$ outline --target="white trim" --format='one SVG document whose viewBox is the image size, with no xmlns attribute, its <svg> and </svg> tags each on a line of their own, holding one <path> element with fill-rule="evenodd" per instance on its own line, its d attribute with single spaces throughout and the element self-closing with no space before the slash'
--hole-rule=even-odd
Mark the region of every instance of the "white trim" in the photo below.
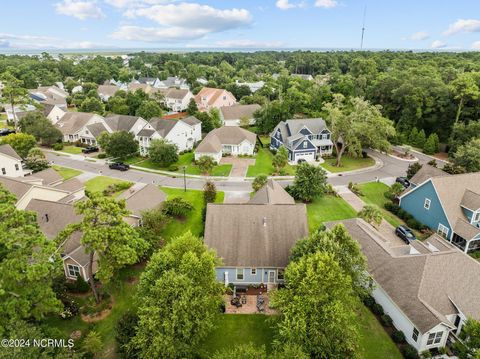
<svg viewBox="0 0 480 359">
<path fill-rule="evenodd" d="M 431 199 L 427 198 L 425 198 L 424 203 L 424 209 L 429 210 L 431 205 Z"/>
<path fill-rule="evenodd" d="M 267 283 L 276 283 L 276 277 L 275 272 L 277 271 L 271 270 L 268 271 Z M 274 282 L 270 281 L 270 276 L 273 272 L 273 281 Z"/>
<path fill-rule="evenodd" d="M 254 276 L 252 275 L 257 275 L 257 268 L 251 268 L 250 271 L 250 275 Z"/>
<path fill-rule="evenodd" d="M 245 273 L 244 268 L 236 268 L 236 275 L 235 277 L 237 281 L 244 281 L 245 279 Z M 242 278 L 237 278 L 239 277 L 239 273 L 240 269 L 241 271 Z"/>
<path fill-rule="evenodd" d="M 67 271 L 70 277 L 78 278 L 78 276 L 81 276 L 81 267 L 77 265 L 73 264 L 71 264 L 67 263 Z M 78 271 L 78 274 L 76 275 L 72 274 L 71 271 L 75 273 Z"/>
<path fill-rule="evenodd" d="M 480 221 L 480 211 L 473 211 L 472 218 L 470 223 L 472 224 Z M 479 216 L 478 217 L 478 218 L 475 217 Z"/>
<path fill-rule="evenodd" d="M 437 233 L 441 235 L 444 234 L 445 234 L 445 237 L 448 238 L 449 232 L 449 228 L 441 223 L 440 222 L 437 229 Z"/>
</svg>

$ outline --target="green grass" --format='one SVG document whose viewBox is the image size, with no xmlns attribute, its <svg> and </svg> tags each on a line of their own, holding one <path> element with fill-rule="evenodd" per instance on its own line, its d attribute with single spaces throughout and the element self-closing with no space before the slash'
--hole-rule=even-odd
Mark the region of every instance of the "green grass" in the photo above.
<svg viewBox="0 0 480 359">
<path fill-rule="evenodd" d="M 359 188 L 361 189 L 362 193 L 361 199 L 368 204 L 375 205 L 381 209 L 384 219 L 393 226 L 396 227 L 404 223 L 402 220 L 384 208 L 384 204 L 389 201 L 383 194 L 390 188 L 385 184 L 381 182 L 368 182 L 370 183 L 359 184 Z"/>
<path fill-rule="evenodd" d="M 170 238 L 178 236 L 189 230 L 193 234 L 197 236 L 202 236 L 203 232 L 204 224 L 202 220 L 203 198 L 203 191 L 199 190 L 188 190 L 185 192 L 181 189 L 162 187 L 161 189 L 168 195 L 167 200 L 176 197 L 180 197 L 191 203 L 194 207 L 194 210 L 188 215 L 186 219 L 182 221 L 176 219 L 169 222 L 163 231 L 163 237 L 168 240 Z M 222 203 L 224 199 L 224 192 L 219 191 L 217 194 L 216 203 Z"/>
<path fill-rule="evenodd" d="M 178 166 L 179 169 L 176 172 L 183 175 L 183 171 L 182 167 L 186 166 L 185 174 L 190 175 L 200 175 L 202 174 L 199 168 L 193 163 L 194 159 L 194 152 L 188 152 L 183 154 L 179 155 L 179 159 L 174 165 Z M 124 162 L 148 169 L 170 171 L 169 167 L 163 167 L 153 162 L 149 159 L 146 159 L 142 157 L 135 157 L 128 159 Z M 219 165 L 214 167 L 211 174 L 213 176 L 223 176 L 227 177 L 230 173 L 232 166 L 231 164 L 227 164 L 223 165 Z"/>
<path fill-rule="evenodd" d="M 360 358 L 369 359 L 383 358 L 396 359 L 402 359 L 403 357 L 398 349 L 387 333 L 372 313 L 364 305 L 360 304 L 358 307 L 357 312 L 358 323 L 360 331 L 360 337 L 358 353 Z"/>
<path fill-rule="evenodd" d="M 335 167 L 336 159 L 334 158 L 329 158 L 325 159 L 325 162 L 321 164 L 322 167 L 329 171 L 334 173 L 339 172 L 343 172 L 356 170 L 372 166 L 375 164 L 375 160 L 370 157 L 365 158 L 361 157 L 357 157 L 343 156 L 341 161 L 342 165 L 341 167 Z"/>
<path fill-rule="evenodd" d="M 273 155 L 268 148 L 260 148 L 256 156 L 255 165 L 249 165 L 247 172 L 247 177 L 255 177 L 262 174 L 265 175 L 270 175 L 274 173 L 274 168 L 272 164 Z M 294 175 L 296 170 L 292 166 L 287 164 L 284 169 L 285 175 Z"/>
<path fill-rule="evenodd" d="M 103 176 L 99 176 L 88 180 L 85 184 L 86 190 L 92 192 L 102 192 L 110 185 L 115 184 L 126 183 L 130 183 L 130 187 L 133 183 L 109 177 Z M 117 196 L 125 190 L 114 193 L 113 196 L 115 197 Z"/>
<path fill-rule="evenodd" d="M 344 200 L 340 197 L 336 197 L 331 195 L 326 195 L 316 199 L 307 205 L 307 215 L 310 232 L 317 230 L 322 223 L 332 221 L 347 219 L 356 217 L 356 211 Z"/>
<path fill-rule="evenodd" d="M 130 309 L 133 309 L 135 305 L 133 298 L 136 290 L 136 283 L 131 283 L 127 280 L 138 276 L 143 269 L 140 267 L 129 267 L 123 269 L 117 274 L 115 278 L 105 289 L 112 296 L 114 303 L 112 310 L 108 316 L 104 319 L 91 325 L 83 321 L 79 315 L 73 318 L 65 320 L 57 316 L 48 318 L 44 323 L 50 327 L 54 327 L 58 329 L 68 337 L 74 330 L 82 330 L 82 338 L 88 333 L 89 329 L 94 330 L 100 334 L 102 338 L 103 347 L 102 351 L 98 353 L 98 357 L 105 358 L 115 358 L 115 332 L 114 327 L 123 314 Z M 80 303 L 85 301 L 86 298 L 80 298 L 75 300 Z"/>
<path fill-rule="evenodd" d="M 63 152 L 71 154 L 80 154 L 82 153 L 82 149 L 83 148 L 74 146 L 68 145 L 66 147 L 65 145 L 61 151 L 62 152 Z"/>
<path fill-rule="evenodd" d="M 63 167 L 57 165 L 53 165 L 52 168 L 56 171 L 62 176 L 64 180 L 68 180 L 69 179 L 77 176 L 81 174 L 82 172 L 78 170 L 69 168 Z"/>
<path fill-rule="evenodd" d="M 267 351 L 271 351 L 271 346 L 275 332 L 273 327 L 277 318 L 276 316 L 270 316 L 259 314 L 223 314 L 218 317 L 216 328 L 212 331 L 203 344 L 200 350 L 203 358 L 209 358 L 216 352 L 231 348 L 234 345 L 253 343 L 256 346 L 266 345 Z"/>
</svg>

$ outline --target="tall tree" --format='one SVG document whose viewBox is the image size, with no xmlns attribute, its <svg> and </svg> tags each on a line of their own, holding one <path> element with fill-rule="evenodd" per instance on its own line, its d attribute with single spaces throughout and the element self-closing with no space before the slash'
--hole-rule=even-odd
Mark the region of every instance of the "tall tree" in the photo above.
<svg viewBox="0 0 480 359">
<path fill-rule="evenodd" d="M 96 113 L 102 116 L 105 112 L 105 106 L 101 100 L 96 98 L 90 97 L 88 97 L 84 100 L 83 100 L 79 108 L 79 110 L 83 112 Z"/>
<path fill-rule="evenodd" d="M 135 140 L 134 135 L 128 132 L 124 131 L 118 131 L 120 132 L 115 132 L 109 135 L 107 140 L 103 143 L 104 147 L 103 148 L 108 156 L 111 157 L 122 159 L 135 155 L 138 151 L 139 146 L 137 141 Z"/>
<path fill-rule="evenodd" d="M 143 118 L 148 121 L 149 120 L 155 117 L 161 117 L 162 115 L 162 110 L 160 106 L 154 101 L 148 100 L 150 101 L 145 101 L 140 105 L 135 114 L 135 115 Z"/>
<path fill-rule="evenodd" d="M 62 138 L 62 134 L 60 130 L 54 126 L 50 120 L 38 112 L 31 112 L 26 115 L 20 119 L 19 126 L 22 132 L 33 135 L 37 141 L 44 145 L 51 146 L 57 142 L 61 142 Z"/>
<path fill-rule="evenodd" d="M 41 319 L 47 314 L 55 312 L 59 313 L 62 308 L 61 303 L 57 298 L 52 288 L 52 280 L 61 268 L 60 259 L 56 253 L 56 243 L 47 239 L 40 230 L 33 212 L 15 209 L 16 198 L 0 185 L 0 303 L 0 319 L 4 324 L 10 319 Z M 0 325 L 0 334 L 2 334 L 2 325 Z"/>
<path fill-rule="evenodd" d="M 321 167 L 312 165 L 307 163 L 301 163 L 297 168 L 293 184 L 292 186 L 293 196 L 297 199 L 303 200 L 305 202 L 310 202 L 319 196 L 325 193 L 326 189 L 326 183 L 327 179 L 325 171 Z"/>
<path fill-rule="evenodd" d="M 163 248 L 153 255 L 140 279 L 137 297 L 139 319 L 136 334 L 130 345 L 138 350 L 140 358 L 156 358 L 160 357 L 175 358 L 193 357 L 197 350 L 199 345 L 213 327 L 222 299 L 223 290 L 220 283 L 216 279 L 215 270 L 218 260 L 213 251 L 209 250 L 198 238 L 188 232 L 183 235 L 173 239 Z"/>
<path fill-rule="evenodd" d="M 6 136 L 1 139 L 0 143 L 5 144 L 9 144 L 17 153 L 20 157 L 25 158 L 27 157 L 30 150 L 36 146 L 36 141 L 35 137 L 29 134 L 21 133 L 15 133 Z"/>
<path fill-rule="evenodd" d="M 467 100 L 477 100 L 480 96 L 480 90 L 477 81 L 478 74 L 467 72 L 459 75 L 451 84 L 452 89 L 455 98 L 458 102 L 457 112 L 455 118 L 455 124 L 459 121 L 464 105 Z"/>
<path fill-rule="evenodd" d="M 178 148 L 176 144 L 170 143 L 162 139 L 163 140 L 152 140 L 152 141 L 148 150 L 149 156 L 152 162 L 160 164 L 163 167 L 167 167 L 173 164 L 178 161 Z"/>
<path fill-rule="evenodd" d="M 123 220 L 129 213 L 125 206 L 125 201 L 116 201 L 115 199 L 97 194 L 90 194 L 86 200 L 75 203 L 76 212 L 82 216 L 81 223 L 72 224 L 59 234 L 60 241 L 68 238 L 73 232 L 81 231 L 81 242 L 88 256 L 87 272 L 90 286 L 96 301 L 100 302 L 100 297 L 94 282 L 93 265 L 96 258 L 98 269 L 95 275 L 102 283 L 107 283 L 118 269 L 126 265 L 135 264 L 148 249 L 148 243 L 138 235 L 137 231 Z"/>
<path fill-rule="evenodd" d="M 466 169 L 467 172 L 476 172 L 480 171 L 480 137 L 471 140 L 467 143 L 460 146 L 453 156 L 453 161 L 456 166 L 460 166 Z"/>
<path fill-rule="evenodd" d="M 14 108 L 18 105 L 23 105 L 28 102 L 27 95 L 27 90 L 24 86 L 23 82 L 15 77 L 11 72 L 7 71 L 2 75 L 0 76 L 0 80 L 3 84 L 3 88 L 0 94 L 0 102 L 7 103 L 11 106 L 13 115 L 14 124 L 16 129 L 18 129 L 18 120 L 17 115 Z"/>
<path fill-rule="evenodd" d="M 459 357 L 461 359 L 478 358 L 480 355 L 480 322 L 473 319 L 468 319 L 463 326 L 460 335 L 459 335 L 463 342 L 456 341 L 454 345 L 455 352 Z"/>
<path fill-rule="evenodd" d="M 280 170 L 284 168 L 288 163 L 288 150 L 283 146 L 282 145 L 274 156 L 272 160 L 272 163 L 275 168 L 276 173 L 278 174 Z"/>
</svg>

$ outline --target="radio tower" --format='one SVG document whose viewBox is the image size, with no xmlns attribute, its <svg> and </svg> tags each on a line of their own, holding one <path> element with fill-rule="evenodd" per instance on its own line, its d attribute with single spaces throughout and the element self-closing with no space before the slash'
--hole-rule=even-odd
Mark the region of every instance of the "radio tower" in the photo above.
<svg viewBox="0 0 480 359">
<path fill-rule="evenodd" d="M 363 23 L 361 33 L 361 39 L 360 50 L 364 49 L 363 48 L 363 45 L 365 29 L 365 25 L 366 11 L 366 4 L 364 8 L 363 19 Z"/>
</svg>

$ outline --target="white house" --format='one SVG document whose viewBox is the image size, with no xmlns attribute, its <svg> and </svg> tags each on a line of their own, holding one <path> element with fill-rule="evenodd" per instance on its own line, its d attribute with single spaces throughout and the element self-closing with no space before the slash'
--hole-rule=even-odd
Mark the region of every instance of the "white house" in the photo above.
<svg viewBox="0 0 480 359">
<path fill-rule="evenodd" d="M 99 85 L 97 89 L 97 92 L 100 98 L 103 102 L 107 102 L 108 101 L 110 97 L 114 96 L 115 93 L 121 89 L 118 86 L 114 85 Z"/>
<path fill-rule="evenodd" d="M 44 115 L 53 123 L 51 124 L 56 124 L 63 116 L 66 112 L 67 111 L 63 108 L 56 105 L 48 104 L 44 104 Z"/>
<path fill-rule="evenodd" d="M 253 93 L 254 93 L 260 89 L 265 85 L 265 82 L 263 81 L 251 82 L 241 82 L 238 80 L 236 80 L 236 85 L 239 86 L 245 86 L 249 87 L 250 91 Z"/>
<path fill-rule="evenodd" d="M 193 98 L 193 94 L 187 89 L 183 89 L 171 88 L 165 91 L 164 98 L 165 106 L 171 110 L 176 112 L 180 112 L 186 110 L 191 99 Z"/>
<path fill-rule="evenodd" d="M 407 341 L 420 352 L 431 349 L 444 347 L 450 335 L 458 335 L 467 317 L 480 320 L 480 283 L 478 279 L 480 275 L 480 263 L 465 254 L 436 234 L 423 241 L 414 241 L 409 245 L 393 245 L 371 226 L 360 218 L 342 221 L 350 235 L 358 242 L 368 262 L 368 271 L 374 282 L 374 289 L 372 295 L 377 303 L 383 307 L 384 312 L 390 316 L 396 329 L 403 332 Z M 329 222 L 326 227 L 331 228 L 336 222 Z"/>
<path fill-rule="evenodd" d="M 74 142 L 79 141 L 83 143 L 94 145 L 96 144 L 95 135 L 103 132 L 101 126 L 103 126 L 105 131 L 109 131 L 103 117 L 94 113 L 72 112 L 66 112 L 55 125 L 62 133 L 64 142 Z M 86 127 L 94 124 L 100 124 L 94 127 L 88 128 Z M 95 133 L 92 132 L 92 128 L 95 128 Z"/>
<path fill-rule="evenodd" d="M 238 104 L 233 106 L 223 107 L 220 108 L 220 117 L 224 126 L 239 126 L 242 120 L 248 120 L 248 124 L 253 125 L 255 122 L 254 113 L 262 108 L 257 104 L 252 104 L 246 105 Z"/>
<path fill-rule="evenodd" d="M 242 155 L 253 155 L 256 142 L 256 134 L 239 127 L 233 126 L 226 126 L 212 130 L 207 135 L 195 150 L 195 161 L 204 156 L 208 156 L 218 163 L 219 163 L 223 155 L 231 155 L 235 156 Z"/>
<path fill-rule="evenodd" d="M 180 78 L 176 76 L 174 77 L 167 77 L 167 79 L 163 80 L 161 80 L 158 82 L 156 87 L 163 89 L 174 88 L 185 89 L 189 90 L 189 86 L 186 79 L 184 79 Z"/>
<path fill-rule="evenodd" d="M 139 79 L 134 81 L 140 84 L 146 84 L 151 86 L 155 88 L 160 88 L 161 84 L 161 80 L 159 78 L 145 77 L 140 77 Z"/>
<path fill-rule="evenodd" d="M 191 150 L 196 143 L 201 140 L 201 122 L 196 118 L 192 116 L 179 120 L 153 118 L 136 135 L 140 148 L 140 154 L 144 156 L 148 154 L 148 150 L 152 140 L 161 139 L 177 145 L 179 152 L 187 150 Z"/>
<path fill-rule="evenodd" d="M 23 177 L 27 174 L 31 174 L 31 170 L 25 170 L 23 167 L 22 159 L 16 152 L 9 144 L 0 145 L 0 176 L 17 177 Z"/>
</svg>

